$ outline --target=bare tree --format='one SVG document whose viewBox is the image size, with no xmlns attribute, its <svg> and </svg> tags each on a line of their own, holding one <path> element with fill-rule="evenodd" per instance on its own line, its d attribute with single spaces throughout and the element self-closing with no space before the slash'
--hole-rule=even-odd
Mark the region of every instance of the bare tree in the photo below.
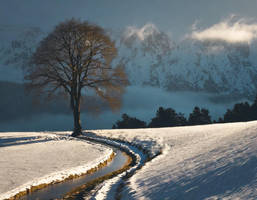
<svg viewBox="0 0 257 200">
<path fill-rule="evenodd" d="M 116 109 L 120 107 L 122 94 L 127 83 L 127 78 L 122 66 L 117 65 L 113 68 L 113 61 L 117 54 L 117 50 L 114 43 L 102 28 L 96 25 L 74 19 L 71 19 L 57 25 L 53 31 L 45 38 L 41 42 L 32 57 L 31 61 L 26 70 L 25 80 L 28 81 L 29 88 L 35 89 L 39 92 L 46 93 L 50 96 L 59 92 L 65 92 L 70 97 L 70 105 L 73 112 L 74 120 L 74 127 L 73 136 L 81 135 L 81 129 L 80 112 L 82 96 L 91 89 L 98 95 L 108 102 L 112 109 Z"/>
</svg>

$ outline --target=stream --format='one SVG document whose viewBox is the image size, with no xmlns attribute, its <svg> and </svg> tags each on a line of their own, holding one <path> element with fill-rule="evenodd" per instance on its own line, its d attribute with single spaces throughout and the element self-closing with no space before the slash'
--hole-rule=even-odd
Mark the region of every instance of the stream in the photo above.
<svg viewBox="0 0 257 200">
<path fill-rule="evenodd" d="M 104 175 L 115 171 L 121 169 L 126 163 L 128 159 L 127 155 L 117 148 L 112 147 L 114 151 L 116 154 L 112 161 L 106 166 L 98 170 L 92 174 L 86 175 L 70 180 L 56 184 L 47 186 L 47 187 L 31 193 L 24 196 L 19 199 L 23 200 L 41 200 L 58 199 L 63 197 L 63 196 L 74 188 L 78 187 Z"/>
</svg>

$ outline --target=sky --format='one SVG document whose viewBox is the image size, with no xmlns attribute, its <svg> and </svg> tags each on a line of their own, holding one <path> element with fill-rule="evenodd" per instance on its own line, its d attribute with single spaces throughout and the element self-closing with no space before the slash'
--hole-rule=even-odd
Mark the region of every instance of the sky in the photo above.
<svg viewBox="0 0 257 200">
<path fill-rule="evenodd" d="M 16 0 L 0 0 L 0 25 L 21 26 L 38 26 L 46 30 L 50 29 L 63 20 L 73 17 L 93 22 L 110 29 L 122 29 L 128 26 L 136 26 L 140 27 L 147 23 L 153 23 L 160 29 L 170 33 L 176 38 L 189 32 L 192 28 L 196 24 L 202 28 L 206 28 L 223 20 L 233 15 L 243 18 L 251 19 L 252 18 L 257 18 L 257 14 L 256 10 L 257 4 L 257 0 L 217 0 L 213 1 L 209 0 L 196 0 L 192 1 L 188 0 L 132 0 L 128 1 L 112 0 L 105 1 L 95 0 L 78 0 L 74 1 L 66 0 L 28 0 L 24 1 Z"/>
<path fill-rule="evenodd" d="M 5 40 L 1 33 L 8 29 L 13 30 L 17 30 L 32 27 L 39 27 L 44 31 L 49 32 L 60 22 L 73 17 L 95 23 L 107 29 L 118 31 L 128 30 L 132 33 L 135 33 L 140 39 L 144 39 L 144 32 L 145 28 L 150 26 L 166 33 L 174 40 L 180 40 L 187 37 L 200 41 L 211 40 L 220 40 L 229 43 L 251 43 L 257 39 L 257 0 L 164 0 L 131 0 L 127 1 L 115 0 L 42 0 L 0 0 L 0 42 Z M 232 105 L 213 105 L 204 94 L 198 98 L 191 95 L 189 100 L 185 94 L 168 94 L 164 91 L 156 90 L 156 88 L 136 88 L 141 95 L 141 103 L 137 104 L 133 98 L 135 95 L 134 89 L 129 91 L 125 96 L 125 105 L 121 111 L 143 119 L 148 121 L 153 117 L 158 106 L 165 106 L 174 105 L 179 112 L 189 113 L 198 102 L 202 105 L 210 106 L 211 113 L 217 117 L 224 113 L 225 109 Z M 29 130 L 40 130 L 46 127 L 62 129 L 65 119 L 71 121 L 67 116 L 49 116 L 45 115 L 39 118 Z M 121 114 L 116 114 L 104 113 L 102 116 L 102 124 L 99 125 L 98 120 L 93 117 L 86 117 L 90 128 L 110 128 L 112 124 Z M 16 126 L 11 127 L 9 122 L 0 123 L 0 130 L 27 130 L 30 121 L 25 118 L 16 121 Z M 11 72 L 5 69 L 0 64 L 0 80 L 11 81 L 14 79 L 23 79 L 17 68 Z M 153 101 L 144 102 L 146 96 L 150 96 L 154 93 Z M 73 125 L 69 125 L 64 128 L 70 128 Z M 57 119 L 54 123 L 52 118 Z"/>
</svg>

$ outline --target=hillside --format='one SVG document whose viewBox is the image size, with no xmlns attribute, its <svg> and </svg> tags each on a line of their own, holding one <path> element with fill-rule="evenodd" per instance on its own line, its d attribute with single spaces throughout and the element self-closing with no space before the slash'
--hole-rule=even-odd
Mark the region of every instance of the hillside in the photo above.
<svg viewBox="0 0 257 200">
<path fill-rule="evenodd" d="M 158 156 L 148 162 L 127 181 L 121 193 L 123 199 L 197 199 L 243 199 L 252 200 L 256 199 L 257 191 L 257 121 L 251 122 L 182 127 L 150 129 L 95 130 L 88 134 L 89 136 L 93 134 L 126 141 L 144 149 L 149 153 L 150 157 Z M 47 183 L 67 177 L 71 174 L 78 174 L 89 169 L 107 158 L 112 151 L 101 146 L 93 146 L 89 143 L 65 137 L 71 132 L 43 132 L 14 133 L 9 132 L 0 134 L 0 162 L 4 164 L 0 166 L 0 184 L 1 192 L 0 199 L 10 196 L 31 186 Z M 104 183 L 99 186 L 94 194 L 101 199 L 111 199 L 116 186 L 111 179 L 108 183 Z"/>
<path fill-rule="evenodd" d="M 129 180 L 127 188 L 123 192 L 123 199 L 216 199 L 256 199 L 257 193 L 257 130 L 257 121 L 242 123 L 222 124 L 199 126 L 152 129 L 120 130 L 105 130 L 93 131 L 98 135 L 121 139 L 143 147 L 149 149 L 153 154 L 160 149 L 164 152 L 159 156 L 148 163 L 137 173 Z"/>
</svg>

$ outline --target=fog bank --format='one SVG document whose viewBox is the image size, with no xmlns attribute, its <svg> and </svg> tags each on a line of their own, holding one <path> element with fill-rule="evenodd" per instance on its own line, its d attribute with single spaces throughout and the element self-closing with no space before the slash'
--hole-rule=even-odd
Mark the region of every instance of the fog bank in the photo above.
<svg viewBox="0 0 257 200">
<path fill-rule="evenodd" d="M 126 113 L 131 116 L 135 117 L 148 122 L 153 118 L 157 110 L 160 106 L 173 108 L 178 112 L 184 113 L 186 117 L 193 110 L 194 106 L 198 106 L 202 108 L 206 108 L 210 110 L 211 119 L 216 119 L 224 114 L 227 108 L 231 108 L 233 104 L 239 101 L 222 101 L 216 102 L 211 99 L 219 97 L 217 95 L 204 93 L 182 92 L 167 92 L 157 88 L 147 87 L 129 86 L 123 98 L 123 104 L 121 109 L 119 112 L 113 113 L 107 109 L 97 115 L 93 115 L 83 109 L 81 118 L 83 128 L 88 129 L 110 129 L 116 120 L 120 119 L 122 114 Z M 54 112 L 42 112 L 38 111 L 34 113 L 31 111 L 29 116 L 26 110 L 29 104 L 22 104 L 18 103 L 17 105 L 11 105 L 19 112 L 15 117 L 13 111 L 11 116 L 8 116 L 10 120 L 1 120 L 0 125 L 0 131 L 40 131 L 57 130 L 61 131 L 68 130 L 72 130 L 73 124 L 73 118 L 71 113 L 62 112 L 61 107 Z M 244 99 L 239 100 L 244 102 Z"/>
</svg>

